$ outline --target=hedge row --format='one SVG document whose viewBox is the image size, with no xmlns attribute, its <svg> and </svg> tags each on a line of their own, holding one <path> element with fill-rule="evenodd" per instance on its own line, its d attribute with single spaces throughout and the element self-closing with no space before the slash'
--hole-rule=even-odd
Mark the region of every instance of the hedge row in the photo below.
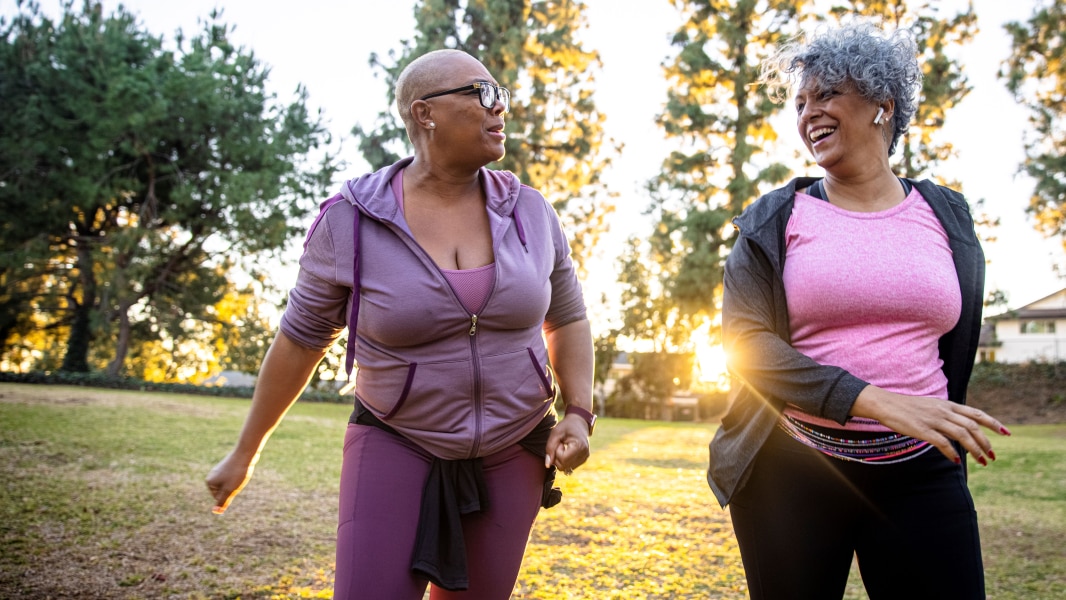
<svg viewBox="0 0 1066 600">
<path fill-rule="evenodd" d="M 188 394 L 242 398 L 251 398 L 254 388 L 250 386 L 204 386 L 191 384 L 150 382 L 138 379 L 121 377 L 113 377 L 97 372 L 78 373 L 68 372 L 47 372 L 35 371 L 26 373 L 0 372 L 0 382 L 17 383 L 84 386 L 88 387 Z M 305 390 L 300 399 L 301 401 L 350 403 L 351 397 L 341 396 L 335 392 L 328 392 L 313 390 Z"/>
<path fill-rule="evenodd" d="M 970 382 L 970 390 L 991 389 L 1009 387 L 1020 387 L 1036 384 L 1066 390 L 1066 362 L 1036 362 L 1019 364 L 997 363 L 979 363 L 975 365 Z"/>
<path fill-rule="evenodd" d="M 102 388 L 194 394 L 227 397 L 251 398 L 253 390 L 252 386 L 203 386 L 190 384 L 150 382 L 132 378 L 112 377 L 96 372 L 81 373 L 36 371 L 27 373 L 0 372 L 0 382 L 83 386 Z M 975 365 L 970 384 L 972 393 L 980 390 L 1041 384 L 1066 390 L 1066 362 L 1037 362 L 1022 364 L 992 363 L 979 363 Z M 352 398 L 329 391 L 305 390 L 300 399 L 304 401 L 350 403 Z"/>
</svg>

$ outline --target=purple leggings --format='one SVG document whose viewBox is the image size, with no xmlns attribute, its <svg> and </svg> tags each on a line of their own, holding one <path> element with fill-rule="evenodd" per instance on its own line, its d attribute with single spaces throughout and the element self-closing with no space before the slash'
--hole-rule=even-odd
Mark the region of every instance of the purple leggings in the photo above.
<svg viewBox="0 0 1066 600">
<path fill-rule="evenodd" d="M 410 564 L 418 523 L 423 484 L 428 474 L 432 457 L 412 442 L 372 426 L 349 424 L 345 439 L 340 488 L 339 522 L 336 560 L 335 599 L 377 598 L 421 600 L 429 582 L 411 573 Z M 430 593 L 431 600 L 463 599 L 506 600 L 512 594 L 532 526 L 539 509 L 545 471 L 542 459 L 516 445 L 482 459 L 489 500 L 487 512 L 462 516 L 463 530 L 467 551 L 470 586 L 467 591 L 451 592 L 433 586 Z"/>
</svg>

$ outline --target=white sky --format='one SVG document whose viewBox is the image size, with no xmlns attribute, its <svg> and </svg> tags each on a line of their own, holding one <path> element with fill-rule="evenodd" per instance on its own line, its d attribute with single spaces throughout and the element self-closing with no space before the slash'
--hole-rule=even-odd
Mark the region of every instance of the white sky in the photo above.
<svg viewBox="0 0 1066 600">
<path fill-rule="evenodd" d="M 123 4 L 140 17 L 146 30 L 171 40 L 180 27 L 189 37 L 199 31 L 197 22 L 217 6 L 224 7 L 223 22 L 237 26 L 231 40 L 253 50 L 258 58 L 271 67 L 270 85 L 281 101 L 289 101 L 298 82 L 308 87 L 311 106 L 322 108 L 335 138 L 344 140 L 343 158 L 351 164 L 345 178 L 361 174 L 367 167 L 348 134 L 355 123 L 371 128 L 386 102 L 384 83 L 367 65 L 371 51 L 384 56 L 413 34 L 412 0 L 305 0 L 296 3 L 273 0 L 128 0 Z M 1045 240 L 1034 230 L 1024 210 L 1032 191 L 1031 181 L 1015 174 L 1023 156 L 1023 133 L 1028 126 L 1025 112 L 1015 103 L 995 75 L 1010 46 L 1001 24 L 1010 20 L 1025 20 L 1031 13 L 1034 0 L 974 0 L 981 33 L 965 51 L 966 69 L 973 90 L 958 108 L 950 112 L 944 134 L 961 154 L 942 174 L 960 180 L 971 202 L 984 197 L 985 211 L 1001 219 L 996 242 L 984 245 L 989 261 L 986 288 L 1007 290 L 1012 308 L 1027 304 L 1066 286 L 1051 269 L 1054 261 L 1064 257 L 1059 240 Z M 682 18 L 667 0 L 586 0 L 588 29 L 584 34 L 586 47 L 600 52 L 604 70 L 597 77 L 597 105 L 607 116 L 607 135 L 625 143 L 625 151 L 606 178 L 612 189 L 620 194 L 609 243 L 619 243 L 628 233 L 641 232 L 641 212 L 647 202 L 640 186 L 656 173 L 669 147 L 653 120 L 666 97 L 661 63 L 673 53 L 667 42 Z M 798 142 L 791 128 L 780 131 L 787 143 L 780 150 L 791 155 Z M 598 301 L 601 281 L 586 282 L 590 305 Z M 47 14 L 58 14 L 59 0 L 41 0 Z M 12 14 L 16 0 L 0 0 L 0 14 Z M 612 274 L 616 266 L 610 262 L 595 271 Z M 616 246 L 600 250 L 607 256 L 617 256 Z M 105 11 L 111 12 L 118 4 L 104 1 Z M 957 0 L 942 1 L 946 13 Z M 810 174 L 821 175 L 817 166 Z"/>
</svg>

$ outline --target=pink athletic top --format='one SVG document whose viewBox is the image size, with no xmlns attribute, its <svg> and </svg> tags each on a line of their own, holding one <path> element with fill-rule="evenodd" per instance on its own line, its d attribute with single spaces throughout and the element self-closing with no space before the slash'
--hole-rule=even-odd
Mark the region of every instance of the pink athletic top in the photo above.
<svg viewBox="0 0 1066 600">
<path fill-rule="evenodd" d="M 817 362 L 837 366 L 874 385 L 898 393 L 947 399 L 947 382 L 938 353 L 938 339 L 954 327 L 961 313 L 961 293 L 946 233 L 922 195 L 914 188 L 901 204 L 887 210 L 870 213 L 848 211 L 817 198 L 798 192 L 786 231 L 786 257 L 783 275 L 794 347 Z M 785 414 L 803 422 L 839 429 L 841 424 L 788 407 Z M 876 420 L 851 418 L 844 428 L 863 431 L 888 431 Z"/>
<path fill-rule="evenodd" d="M 469 312 L 476 314 L 481 310 L 487 300 L 495 281 L 495 263 L 472 269 L 462 270 L 440 269 L 446 279 L 460 301 Z M 390 182 L 401 213 L 404 214 L 404 198 L 402 180 L 404 169 L 399 169 Z"/>
</svg>

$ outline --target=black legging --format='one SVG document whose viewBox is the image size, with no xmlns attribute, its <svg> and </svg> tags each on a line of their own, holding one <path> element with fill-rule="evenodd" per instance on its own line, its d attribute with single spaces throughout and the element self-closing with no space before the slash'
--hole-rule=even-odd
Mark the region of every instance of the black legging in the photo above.
<svg viewBox="0 0 1066 600">
<path fill-rule="evenodd" d="M 984 580 L 976 513 L 962 469 L 933 448 L 908 461 L 894 464 L 872 465 L 831 458 L 800 443 L 778 428 L 758 455 L 750 479 L 731 502 L 730 509 L 752 600 L 842 598 L 854 554 L 857 558 L 863 580 L 870 599 L 985 599 Z"/>
</svg>

